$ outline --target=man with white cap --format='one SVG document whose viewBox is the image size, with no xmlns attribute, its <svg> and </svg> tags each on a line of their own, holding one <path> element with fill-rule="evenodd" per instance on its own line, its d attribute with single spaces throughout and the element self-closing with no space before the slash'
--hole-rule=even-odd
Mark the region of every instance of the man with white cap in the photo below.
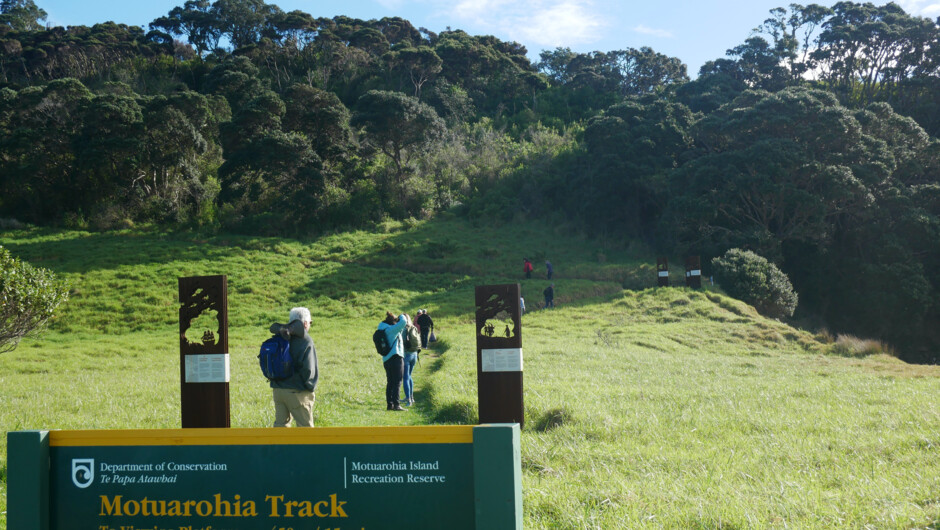
<svg viewBox="0 0 940 530">
<path fill-rule="evenodd" d="M 271 333 L 279 334 L 290 343 L 289 350 L 293 363 L 293 373 L 289 378 L 270 381 L 275 409 L 274 427 L 289 427 L 292 417 L 298 427 L 314 427 L 313 409 L 315 402 L 315 391 L 318 381 L 318 362 L 314 343 L 308 333 L 311 323 L 311 312 L 305 307 L 295 307 L 289 311 L 289 323 L 285 325 L 275 323 L 270 328 Z"/>
</svg>

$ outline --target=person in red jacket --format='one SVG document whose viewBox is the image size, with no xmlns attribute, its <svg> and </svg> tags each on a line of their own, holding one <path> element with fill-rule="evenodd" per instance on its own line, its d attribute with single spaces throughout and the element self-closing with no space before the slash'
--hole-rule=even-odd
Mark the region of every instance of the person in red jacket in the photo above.
<svg viewBox="0 0 940 530">
<path fill-rule="evenodd" d="M 524 258 L 524 271 L 525 277 L 526 279 L 530 279 L 533 271 L 533 267 L 532 263 L 527 259 L 529 258 Z"/>
</svg>

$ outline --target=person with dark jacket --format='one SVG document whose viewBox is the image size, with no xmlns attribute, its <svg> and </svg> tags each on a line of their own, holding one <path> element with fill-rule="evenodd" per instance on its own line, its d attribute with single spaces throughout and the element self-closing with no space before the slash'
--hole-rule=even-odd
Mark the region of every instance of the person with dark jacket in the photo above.
<svg viewBox="0 0 940 530">
<path fill-rule="evenodd" d="M 550 308 L 554 309 L 555 305 L 554 304 L 554 283 L 551 283 L 543 292 L 545 299 L 545 310 Z"/>
<path fill-rule="evenodd" d="M 289 322 L 286 326 L 275 322 L 270 328 L 271 333 L 278 334 L 290 342 L 289 350 L 293 363 L 293 374 L 289 378 L 271 381 L 275 414 L 274 427 L 289 427 L 292 417 L 298 427 L 314 427 L 313 411 L 315 402 L 315 391 L 319 377 L 317 356 L 314 344 L 308 333 L 311 323 L 311 313 L 306 307 L 295 307 L 289 311 Z"/>
<path fill-rule="evenodd" d="M 416 319 L 416 323 L 420 330 L 422 348 L 427 348 L 429 335 L 433 328 L 433 322 L 426 309 L 421 309 Z"/>
<path fill-rule="evenodd" d="M 391 346 L 389 353 L 382 358 L 387 380 L 386 391 L 387 411 L 402 411 L 407 409 L 402 408 L 399 399 L 404 370 L 404 331 L 411 320 L 404 313 L 396 317 L 390 312 L 386 312 L 386 317 L 378 326 L 378 330 L 383 331 L 388 342 Z"/>
</svg>

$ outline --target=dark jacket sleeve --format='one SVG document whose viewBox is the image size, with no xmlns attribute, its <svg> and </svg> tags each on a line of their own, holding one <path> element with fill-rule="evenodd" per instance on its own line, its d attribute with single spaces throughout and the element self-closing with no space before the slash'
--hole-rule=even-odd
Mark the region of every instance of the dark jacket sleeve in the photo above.
<svg viewBox="0 0 940 530">
<path fill-rule="evenodd" d="M 315 346 L 311 338 L 305 334 L 306 336 L 296 339 L 303 342 L 298 361 L 299 368 L 296 375 L 298 375 L 298 381 L 306 390 L 315 391 L 318 381 L 318 361 Z"/>
</svg>

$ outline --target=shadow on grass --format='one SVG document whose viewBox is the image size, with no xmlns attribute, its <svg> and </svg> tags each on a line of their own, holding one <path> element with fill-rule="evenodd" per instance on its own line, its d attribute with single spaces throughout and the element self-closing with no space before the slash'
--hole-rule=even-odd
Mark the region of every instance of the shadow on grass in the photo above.
<svg viewBox="0 0 940 530">
<path fill-rule="evenodd" d="M 44 235 L 55 235 L 63 232 L 53 229 L 36 229 L 30 232 L 36 235 L 34 240 L 21 243 L 9 242 L 4 244 L 15 255 L 33 265 L 49 269 L 57 273 L 81 273 L 129 266 L 159 264 L 176 261 L 185 262 L 196 262 L 204 260 L 218 261 L 241 255 L 244 245 L 257 245 L 261 238 L 231 237 L 204 237 L 185 233 L 168 236 L 154 232 L 101 232 L 97 233 L 75 232 L 69 237 L 52 241 L 39 239 Z"/>
<path fill-rule="evenodd" d="M 554 429 L 572 421 L 574 416 L 567 410 L 563 408 L 557 408 L 548 411 L 532 423 L 533 429 L 537 432 L 546 432 Z"/>
<path fill-rule="evenodd" d="M 425 349 L 422 353 L 420 358 L 427 361 L 426 368 L 427 372 L 431 374 L 439 372 L 444 367 L 444 358 L 439 356 L 439 354 Z"/>
<path fill-rule="evenodd" d="M 436 385 L 432 382 L 428 382 L 421 391 L 414 393 L 419 406 L 417 410 L 425 416 L 428 424 L 474 425 L 478 423 L 478 417 L 476 403 L 469 401 L 452 401 L 438 405 L 439 399 Z M 443 363 L 443 358 L 435 359 L 435 363 Z"/>
<path fill-rule="evenodd" d="M 449 351 L 451 347 L 449 343 L 446 339 L 440 339 L 430 345 L 428 349 L 438 354 L 438 355 L 442 355 L 448 351 Z"/>
<path fill-rule="evenodd" d="M 476 409 L 476 405 L 472 403 L 464 401 L 459 401 L 450 403 L 435 411 L 431 418 L 431 423 L 439 423 L 465 425 L 473 425 L 478 423 Z"/>
</svg>

